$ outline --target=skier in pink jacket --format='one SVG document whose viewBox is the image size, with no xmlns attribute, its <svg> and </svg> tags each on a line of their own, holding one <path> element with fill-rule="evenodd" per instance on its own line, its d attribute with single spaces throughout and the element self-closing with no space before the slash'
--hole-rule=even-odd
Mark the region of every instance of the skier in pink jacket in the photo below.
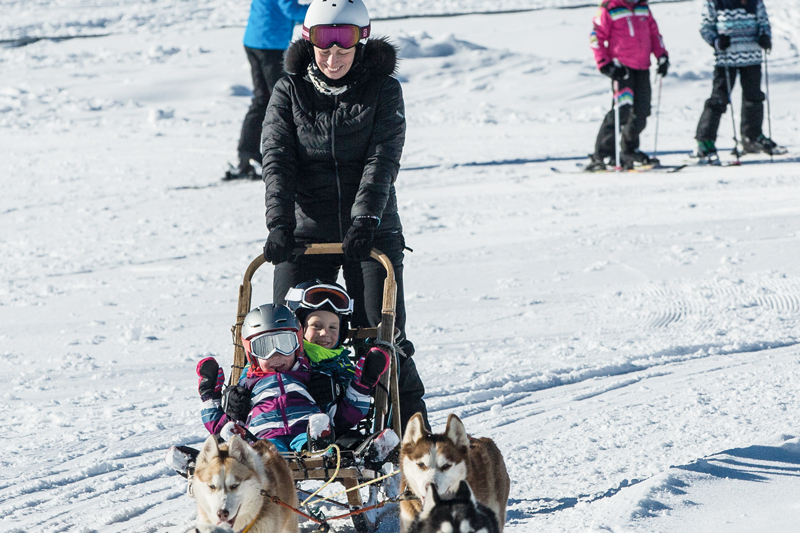
<svg viewBox="0 0 800 533">
<path fill-rule="evenodd" d="M 593 22 L 593 29 L 590 40 L 598 70 L 619 84 L 615 95 L 618 102 L 621 137 L 621 166 L 626 169 L 633 169 L 635 164 L 648 164 L 656 162 L 639 150 L 639 135 L 644 129 L 651 110 L 651 88 L 649 76 L 650 58 L 651 53 L 658 59 L 658 74 L 665 77 L 669 66 L 668 53 L 646 0 L 606 0 L 601 4 Z M 605 116 L 596 140 L 595 150 L 586 171 L 606 170 L 606 159 L 613 163 L 615 155 L 614 136 L 614 111 L 612 103 L 612 110 Z"/>
</svg>

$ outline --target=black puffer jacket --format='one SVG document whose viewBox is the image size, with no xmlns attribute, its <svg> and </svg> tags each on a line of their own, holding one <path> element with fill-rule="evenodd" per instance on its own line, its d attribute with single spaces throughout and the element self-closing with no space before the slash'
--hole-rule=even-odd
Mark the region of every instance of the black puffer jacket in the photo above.
<svg viewBox="0 0 800 533">
<path fill-rule="evenodd" d="M 358 48 L 354 63 L 347 75 L 331 85 L 347 85 L 349 89 L 338 95 L 325 94 L 315 87 L 307 70 L 313 59 L 313 49 L 306 41 L 295 41 L 286 52 L 285 67 L 289 74 L 277 83 L 268 106 L 262 132 L 263 174 L 266 186 L 266 219 L 269 230 L 281 226 L 295 229 L 295 236 L 301 242 L 341 242 L 353 218 L 363 216 L 380 218 L 378 232 L 401 232 L 394 186 L 405 137 L 404 105 L 400 83 L 392 76 L 396 67 L 396 49 L 385 40 L 375 39 Z M 325 78 L 318 70 L 315 78 Z"/>
</svg>

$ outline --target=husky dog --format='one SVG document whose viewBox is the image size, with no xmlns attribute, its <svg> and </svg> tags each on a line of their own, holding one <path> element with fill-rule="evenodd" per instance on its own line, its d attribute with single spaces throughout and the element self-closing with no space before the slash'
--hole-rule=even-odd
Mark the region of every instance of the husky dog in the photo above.
<svg viewBox="0 0 800 533">
<path fill-rule="evenodd" d="M 506 515 L 506 508 L 510 487 L 510 480 L 500 451 L 491 439 L 485 438 L 476 439 L 468 436 L 461 420 L 453 414 L 449 416 L 445 431 L 441 434 L 431 434 L 426 429 L 421 415 L 417 413 L 410 420 L 404 433 L 400 455 L 400 467 L 402 474 L 402 485 L 420 500 L 405 500 L 401 502 L 401 530 L 407 532 L 412 522 L 420 513 L 425 503 L 428 486 L 433 484 L 443 500 L 448 500 L 454 497 L 462 481 L 466 481 L 479 502 L 493 512 L 497 520 L 499 531 L 502 532 Z"/>
<path fill-rule="evenodd" d="M 410 526 L 407 533 L 499 533 L 499 527 L 496 515 L 489 509 L 476 501 L 466 481 L 461 481 L 454 498 L 450 500 L 442 500 L 439 495 L 434 485 L 428 485 L 424 504 L 420 513 Z"/>
<path fill-rule="evenodd" d="M 212 435 L 206 441 L 198 456 L 193 481 L 193 489 L 197 504 L 198 526 L 209 524 L 241 531 L 246 529 L 251 533 L 298 533 L 297 515 L 289 509 L 272 502 L 269 497 L 276 496 L 282 501 L 296 509 L 299 505 L 294 483 L 287 463 L 271 442 L 258 440 L 252 447 L 236 435 L 226 444 L 218 444 L 216 437 Z"/>
</svg>

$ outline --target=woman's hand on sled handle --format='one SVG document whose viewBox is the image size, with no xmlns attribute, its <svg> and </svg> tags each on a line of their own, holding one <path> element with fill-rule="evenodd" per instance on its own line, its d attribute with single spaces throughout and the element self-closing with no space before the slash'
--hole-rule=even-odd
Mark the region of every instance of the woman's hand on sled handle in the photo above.
<svg viewBox="0 0 800 533">
<path fill-rule="evenodd" d="M 225 379 L 224 372 L 213 357 L 207 357 L 199 362 L 196 367 L 196 372 L 199 377 L 198 384 L 198 391 L 203 401 L 210 399 L 220 400 L 222 396 L 222 389 Z"/>
<path fill-rule="evenodd" d="M 293 229 L 282 226 L 276 226 L 270 230 L 268 238 L 264 247 L 264 257 L 266 261 L 275 265 L 289 261 L 292 257 L 295 244 Z"/>
<path fill-rule="evenodd" d="M 352 224 L 346 234 L 342 243 L 343 254 L 348 261 L 364 261 L 370 258 L 370 254 L 373 244 L 375 231 L 378 226 L 380 221 L 374 217 L 360 216 L 353 219 Z"/>
</svg>

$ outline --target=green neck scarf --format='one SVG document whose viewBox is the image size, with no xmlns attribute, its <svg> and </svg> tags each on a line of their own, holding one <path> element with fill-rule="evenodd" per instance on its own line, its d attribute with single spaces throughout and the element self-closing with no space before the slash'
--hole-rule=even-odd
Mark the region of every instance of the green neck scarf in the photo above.
<svg viewBox="0 0 800 533">
<path fill-rule="evenodd" d="M 316 363 L 337 357 L 345 350 L 342 346 L 336 349 L 329 349 L 309 342 L 305 340 L 303 342 L 304 349 L 307 356 L 311 363 Z"/>
</svg>

